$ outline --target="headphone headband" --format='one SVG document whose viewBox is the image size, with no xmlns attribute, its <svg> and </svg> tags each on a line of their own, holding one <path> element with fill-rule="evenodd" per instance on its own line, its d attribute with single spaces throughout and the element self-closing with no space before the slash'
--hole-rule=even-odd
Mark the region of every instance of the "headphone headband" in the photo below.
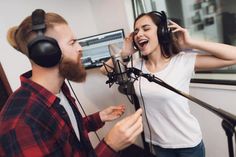
<svg viewBox="0 0 236 157">
<path fill-rule="evenodd" d="M 46 29 L 45 18 L 45 11 L 41 9 L 36 9 L 32 14 L 32 31 L 38 31 Z"/>
<path fill-rule="evenodd" d="M 159 12 L 157 11 L 153 11 L 149 13 L 154 14 L 160 17 L 162 24 L 168 24 L 168 20 L 166 15 L 164 11 Z"/>
</svg>

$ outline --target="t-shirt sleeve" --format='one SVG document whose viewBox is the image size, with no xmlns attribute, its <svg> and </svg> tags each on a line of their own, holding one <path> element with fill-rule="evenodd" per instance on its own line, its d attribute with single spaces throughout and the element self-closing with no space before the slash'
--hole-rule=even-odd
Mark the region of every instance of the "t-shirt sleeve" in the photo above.
<svg viewBox="0 0 236 157">
<path fill-rule="evenodd" d="M 186 70 L 186 74 L 188 74 L 190 78 L 191 77 L 195 74 L 195 67 L 196 57 L 197 53 L 188 52 L 184 52 L 182 53 L 181 54 L 181 58 L 180 56 L 181 62 L 179 63 L 183 64 L 181 66 Z"/>
</svg>

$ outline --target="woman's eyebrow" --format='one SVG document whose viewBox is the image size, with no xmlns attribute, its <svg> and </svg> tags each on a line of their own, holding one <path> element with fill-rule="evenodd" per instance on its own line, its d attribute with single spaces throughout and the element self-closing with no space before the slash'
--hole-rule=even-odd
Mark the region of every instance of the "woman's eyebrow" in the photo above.
<svg viewBox="0 0 236 157">
<path fill-rule="evenodd" d="M 151 25 L 147 24 L 145 24 L 140 27 L 142 28 L 149 27 Z M 134 31 L 139 30 L 137 27 Z"/>
<path fill-rule="evenodd" d="M 144 28 L 150 26 L 149 24 L 146 24 L 141 27 Z"/>
</svg>

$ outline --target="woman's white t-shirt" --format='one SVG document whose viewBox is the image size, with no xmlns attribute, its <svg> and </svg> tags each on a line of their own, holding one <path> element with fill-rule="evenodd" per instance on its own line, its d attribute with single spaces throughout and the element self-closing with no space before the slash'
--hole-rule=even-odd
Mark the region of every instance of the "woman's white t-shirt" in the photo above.
<svg viewBox="0 0 236 157">
<path fill-rule="evenodd" d="M 193 147 L 200 143 L 202 139 L 201 129 L 197 120 L 190 112 L 188 100 L 182 96 L 153 82 L 149 82 L 146 78 L 140 77 L 134 84 L 135 91 L 139 99 L 141 106 L 145 105 L 146 112 L 151 131 L 151 136 L 150 136 L 148 128 L 147 122 L 144 115 L 144 125 L 145 139 L 148 143 L 152 139 L 152 144 L 160 146 L 164 148 L 184 148 Z M 154 75 L 173 87 L 177 89 L 186 93 L 189 93 L 189 87 L 191 78 L 194 73 L 194 67 L 195 63 L 196 55 L 195 53 L 186 53 L 182 52 L 172 58 L 168 64 L 164 69 L 160 71 L 155 73 L 150 73 L 146 68 L 144 63 L 141 71 L 144 73 L 149 73 Z M 142 60 L 141 59 L 134 63 L 134 67 L 141 69 Z M 144 104 L 142 104 L 141 95 L 143 96 Z"/>
</svg>

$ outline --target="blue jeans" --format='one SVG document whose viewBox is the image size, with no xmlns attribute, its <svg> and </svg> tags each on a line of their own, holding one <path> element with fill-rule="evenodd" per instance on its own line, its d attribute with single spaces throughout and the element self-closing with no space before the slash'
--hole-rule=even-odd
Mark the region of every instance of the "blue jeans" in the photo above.
<svg viewBox="0 0 236 157">
<path fill-rule="evenodd" d="M 154 150 L 156 154 L 156 157 L 205 157 L 205 147 L 203 141 L 201 141 L 197 146 L 189 148 L 184 148 L 172 149 L 162 148 L 156 145 L 153 145 Z"/>
</svg>

